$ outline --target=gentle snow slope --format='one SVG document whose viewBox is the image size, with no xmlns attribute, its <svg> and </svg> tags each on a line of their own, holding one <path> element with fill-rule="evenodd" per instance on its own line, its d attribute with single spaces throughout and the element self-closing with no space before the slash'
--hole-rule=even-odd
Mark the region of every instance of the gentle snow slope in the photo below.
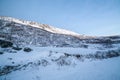
<svg viewBox="0 0 120 80">
<path fill-rule="evenodd" d="M 8 66 L 6 65 L 13 66 L 20 65 L 23 67 L 19 69 L 11 72 L 7 74 L 3 75 L 0 76 L 0 80 L 120 80 L 120 57 L 119 57 L 104 59 L 98 60 L 100 59 L 94 59 L 92 60 L 86 59 L 82 61 L 82 60 L 71 56 L 67 58 L 63 56 L 65 52 L 71 54 L 83 54 L 83 56 L 85 51 L 85 54 L 89 54 L 89 53 L 93 54 L 98 50 L 93 49 L 93 52 L 92 49 L 77 48 L 62 48 L 40 47 L 32 47 L 33 51 L 29 52 L 19 51 L 16 53 L 9 53 L 5 52 L 4 54 L 0 55 L 0 63 L 1 67 Z M 68 63 L 71 62 L 71 64 L 68 64 L 64 63 L 64 62 L 62 63 L 67 65 L 60 65 L 59 60 L 59 59 L 64 61 L 64 60 L 68 62 Z M 56 63 L 55 61 L 56 59 Z M 40 62 L 42 63 L 39 63 Z"/>
</svg>

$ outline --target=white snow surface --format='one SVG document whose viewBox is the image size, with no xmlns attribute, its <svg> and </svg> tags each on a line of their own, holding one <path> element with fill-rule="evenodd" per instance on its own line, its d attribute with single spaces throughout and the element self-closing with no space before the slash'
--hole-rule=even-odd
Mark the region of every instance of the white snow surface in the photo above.
<svg viewBox="0 0 120 80">
<path fill-rule="evenodd" d="M 115 58 L 106 60 L 99 61 L 85 62 L 79 62 L 78 65 L 69 67 L 71 66 L 57 67 L 56 65 L 52 65 L 45 67 L 35 67 L 31 69 L 31 68 L 24 70 L 13 72 L 11 74 L 3 76 L 1 79 L 6 77 L 6 80 L 120 80 L 120 56 L 119 58 Z"/>
<path fill-rule="evenodd" d="M 87 60 L 83 61 L 84 62 L 75 59 L 71 57 L 72 58 L 68 58 L 74 63 L 72 65 L 64 66 L 59 66 L 54 63 L 51 62 L 48 66 L 35 66 L 37 65 L 28 66 L 27 68 L 11 72 L 11 73 L 1 76 L 0 75 L 0 80 L 120 80 L 120 57 L 110 58 L 109 59 L 97 60 L 91 61 Z M 21 64 L 25 64 L 29 62 L 36 62 L 36 61 L 41 59 L 45 59 L 49 61 L 51 59 L 56 59 L 63 55 L 63 53 L 76 54 L 86 54 L 93 53 L 98 50 L 89 49 L 79 48 L 61 48 L 43 47 L 30 47 L 34 50 L 30 52 L 19 51 L 16 53 L 6 53 L 2 55 L 0 55 L 0 66 L 2 67 L 6 65 L 13 65 Z M 12 58 L 12 60 L 9 60 L 9 58 Z M 13 64 L 12 63 L 12 62 L 16 62 Z"/>
<path fill-rule="evenodd" d="M 19 51 L 16 53 L 7 53 L 7 52 L 1 56 L 0 57 L 1 62 L 0 63 L 1 66 L 10 65 L 14 65 L 10 63 L 13 61 L 17 64 L 21 63 L 24 64 L 28 62 L 34 61 L 41 58 L 47 58 L 50 54 L 51 53 L 55 54 L 53 56 L 50 57 L 52 58 L 56 58 L 56 59 L 65 53 L 74 54 L 90 54 L 88 53 L 94 54 L 97 50 L 90 49 L 80 48 L 69 48 L 71 47 L 67 48 L 63 47 L 65 48 L 59 48 L 53 47 L 55 48 L 51 47 L 35 47 L 31 46 L 31 49 L 32 47 L 33 51 L 29 53 L 23 51 Z M 10 60 L 9 62 L 8 58 L 12 58 L 11 62 Z M 56 54 L 54 53 L 58 53 Z M 4 62 L 6 63 L 3 63 Z"/>
</svg>

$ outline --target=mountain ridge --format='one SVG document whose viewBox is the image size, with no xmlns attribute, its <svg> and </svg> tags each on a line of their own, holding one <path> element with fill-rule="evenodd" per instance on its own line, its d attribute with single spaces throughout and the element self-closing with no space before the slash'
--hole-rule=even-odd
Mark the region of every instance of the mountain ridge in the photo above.
<svg viewBox="0 0 120 80">
<path fill-rule="evenodd" d="M 94 44 L 99 43 L 99 44 L 102 43 L 117 43 L 115 42 L 119 43 L 120 41 L 120 36 L 114 36 L 100 37 L 86 36 L 82 35 L 69 31 L 62 29 L 52 27 L 48 25 L 36 23 L 37 22 L 26 21 L 18 19 L 17 19 L 10 17 L 0 17 L 0 39 L 6 40 L 16 44 L 17 45 L 37 45 L 43 47 L 47 46 L 62 47 L 84 47 L 87 45 L 85 44 L 92 43 L 90 44 L 96 43 Z"/>
<path fill-rule="evenodd" d="M 30 26 L 43 29 L 50 32 L 55 33 L 69 35 L 78 37 L 82 36 L 85 37 L 89 37 L 87 36 L 81 35 L 78 33 L 71 31 L 63 29 L 58 28 L 45 24 L 41 24 L 37 22 L 32 21 L 28 21 L 20 19 L 9 17 L 4 16 L 0 16 L 0 19 L 3 20 L 17 23 Z M 91 37 L 92 37 L 92 36 L 91 35 Z"/>
<path fill-rule="evenodd" d="M 89 36 L 81 34 L 68 30 L 55 27 L 47 24 L 43 24 L 36 22 L 27 20 L 19 19 L 11 17 L 5 16 L 0 16 L 0 20 L 4 20 L 12 22 L 15 22 L 20 24 L 27 25 L 38 28 L 45 29 L 47 31 L 54 33 L 57 33 L 62 34 L 75 36 L 80 37 L 80 36 L 92 38 L 101 37 L 107 37 L 116 36 L 120 36 L 120 35 L 114 35 L 100 36 Z M 48 28 L 52 29 L 50 30 L 46 29 Z M 62 33 L 63 30 L 64 33 Z M 55 31 L 56 32 L 54 32 L 54 31 Z"/>
</svg>

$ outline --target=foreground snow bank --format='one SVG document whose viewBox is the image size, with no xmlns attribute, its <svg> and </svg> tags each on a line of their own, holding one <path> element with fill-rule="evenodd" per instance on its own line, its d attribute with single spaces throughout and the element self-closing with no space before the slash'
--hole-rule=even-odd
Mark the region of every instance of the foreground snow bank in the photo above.
<svg viewBox="0 0 120 80">
<path fill-rule="evenodd" d="M 33 50 L 30 52 L 26 52 L 23 50 L 18 51 L 15 53 L 10 53 L 6 51 L 5 50 L 3 55 L 2 53 L 0 56 L 0 80 L 120 80 L 120 57 L 120 51 L 119 49 L 107 50 L 88 49 L 80 48 L 60 48 L 42 47 L 33 47 L 28 46 Z M 11 50 L 11 48 L 7 48 L 7 50 Z"/>
<path fill-rule="evenodd" d="M 93 61 L 91 62 L 87 61 L 83 62 L 79 62 L 78 65 L 74 66 L 75 65 L 71 66 L 64 66 L 60 67 L 55 65 L 50 65 L 45 67 L 41 66 L 36 67 L 34 66 L 31 68 L 26 68 L 28 69 L 12 72 L 11 74 L 5 75 L 0 77 L 0 80 L 120 80 L 120 57 L 116 57 L 118 58 L 105 59 L 101 61 Z"/>
</svg>

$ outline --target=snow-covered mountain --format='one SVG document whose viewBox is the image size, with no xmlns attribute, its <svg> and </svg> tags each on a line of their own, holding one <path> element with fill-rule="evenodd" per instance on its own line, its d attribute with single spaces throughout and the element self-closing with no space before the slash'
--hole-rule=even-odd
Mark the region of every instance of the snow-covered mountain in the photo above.
<svg viewBox="0 0 120 80">
<path fill-rule="evenodd" d="M 45 24 L 41 24 L 34 22 L 21 20 L 9 17 L 0 17 L 0 80 L 120 80 L 120 35 L 112 36 L 99 37 L 87 36 L 82 35 L 69 31 L 63 29 L 59 29 Z"/>
<path fill-rule="evenodd" d="M 59 29 L 45 24 L 41 24 L 34 22 L 21 20 L 9 17 L 0 17 L 0 39 L 7 40 L 14 43 L 15 44 L 20 46 L 21 44 L 22 46 L 29 45 L 34 45 L 43 47 L 47 46 L 64 47 L 81 47 L 85 46 L 86 43 L 102 43 L 113 42 L 117 40 L 117 42 L 120 42 L 120 40 L 117 38 L 120 38 L 120 36 L 113 36 L 113 38 L 111 37 L 101 37 L 99 38 L 90 36 L 86 36 L 82 35 L 69 31 L 63 29 Z"/>
<path fill-rule="evenodd" d="M 1 15 L 0 19 L 3 20 L 11 22 L 13 22 L 24 25 L 29 26 L 35 27 L 38 28 L 43 29 L 50 32 L 54 33 L 63 34 L 77 36 L 81 36 L 79 34 L 71 31 L 66 30 L 53 27 L 45 24 L 41 24 L 34 22 L 30 21 L 26 21 L 18 19 L 17 19 L 10 17 L 2 17 Z"/>
<path fill-rule="evenodd" d="M 34 45 L 43 46 L 41 47 L 46 46 L 58 46 L 60 47 L 65 46 L 69 46 L 74 47 L 72 46 L 76 47 L 75 46 L 79 47 L 81 43 L 80 38 L 84 38 L 87 36 L 83 36 L 73 32 L 62 29 L 55 28 L 45 24 L 41 24 L 29 21 L 25 21 L 9 17 L 0 17 L 0 38 L 6 40 L 8 40 L 16 44 L 17 45 Z"/>
</svg>

